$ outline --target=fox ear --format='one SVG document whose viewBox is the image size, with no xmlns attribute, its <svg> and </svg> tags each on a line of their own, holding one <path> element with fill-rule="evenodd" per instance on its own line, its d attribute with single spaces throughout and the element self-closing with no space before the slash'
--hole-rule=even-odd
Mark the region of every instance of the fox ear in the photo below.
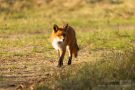
<svg viewBox="0 0 135 90">
<path fill-rule="evenodd" d="M 64 27 L 66 30 L 68 28 L 68 24 L 65 24 Z"/>
<path fill-rule="evenodd" d="M 54 32 L 57 32 L 58 31 L 58 27 L 55 23 L 53 26 Z"/>
</svg>

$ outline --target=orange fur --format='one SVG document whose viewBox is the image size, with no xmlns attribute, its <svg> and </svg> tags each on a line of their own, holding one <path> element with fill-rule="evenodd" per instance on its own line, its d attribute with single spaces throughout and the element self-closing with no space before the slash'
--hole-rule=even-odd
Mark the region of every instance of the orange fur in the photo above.
<svg viewBox="0 0 135 90">
<path fill-rule="evenodd" d="M 78 44 L 77 46 L 77 41 L 75 31 L 71 26 L 68 26 L 68 23 L 67 25 L 61 28 L 60 28 L 56 25 L 54 25 L 53 29 L 54 29 L 51 36 L 52 43 L 53 47 L 57 50 L 59 58 L 59 61 L 58 66 L 62 66 L 63 65 L 63 61 L 66 50 L 68 50 L 69 54 L 68 66 L 69 65 L 70 65 L 72 60 L 72 56 L 73 54 L 76 58 L 77 57 L 79 49 Z"/>
</svg>

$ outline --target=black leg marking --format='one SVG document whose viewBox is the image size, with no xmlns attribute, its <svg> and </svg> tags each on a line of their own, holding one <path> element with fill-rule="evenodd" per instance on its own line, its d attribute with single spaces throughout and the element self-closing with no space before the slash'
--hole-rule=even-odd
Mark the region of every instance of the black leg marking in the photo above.
<svg viewBox="0 0 135 90">
<path fill-rule="evenodd" d="M 58 63 L 58 67 L 61 67 L 63 64 L 63 58 L 60 58 Z"/>
<path fill-rule="evenodd" d="M 72 61 L 72 57 L 69 57 L 68 64 L 69 65 L 71 65 Z"/>
</svg>

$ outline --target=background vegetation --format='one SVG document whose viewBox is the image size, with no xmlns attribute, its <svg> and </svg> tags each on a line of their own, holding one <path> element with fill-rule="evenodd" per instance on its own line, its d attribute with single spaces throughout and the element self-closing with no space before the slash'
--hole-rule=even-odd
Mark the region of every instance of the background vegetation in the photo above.
<svg viewBox="0 0 135 90">
<path fill-rule="evenodd" d="M 18 88 L 44 90 L 96 90 L 120 90 L 124 88 L 126 90 L 133 90 L 135 86 L 134 87 L 135 73 L 135 9 L 135 5 L 133 0 L 0 0 L 0 63 L 1 61 L 0 70 L 0 89 L 6 89 L 8 90 Z M 73 58 L 73 63 L 71 66 L 67 66 L 67 56 L 65 57 L 64 64 L 63 68 L 57 68 L 57 55 L 54 49 L 52 48 L 51 43 L 49 38 L 52 31 L 52 27 L 54 23 L 60 25 L 61 27 L 64 23 L 68 23 L 75 28 L 77 35 L 78 43 L 80 48 L 79 55 L 77 59 Z"/>
</svg>

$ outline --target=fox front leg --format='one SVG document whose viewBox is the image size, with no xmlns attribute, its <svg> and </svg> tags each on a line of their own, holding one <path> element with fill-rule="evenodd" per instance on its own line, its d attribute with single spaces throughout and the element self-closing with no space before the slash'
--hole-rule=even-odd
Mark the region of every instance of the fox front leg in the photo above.
<svg viewBox="0 0 135 90">
<path fill-rule="evenodd" d="M 60 55 L 58 63 L 58 67 L 61 67 L 63 65 L 63 61 L 65 54 L 66 50 L 60 50 Z"/>
</svg>

